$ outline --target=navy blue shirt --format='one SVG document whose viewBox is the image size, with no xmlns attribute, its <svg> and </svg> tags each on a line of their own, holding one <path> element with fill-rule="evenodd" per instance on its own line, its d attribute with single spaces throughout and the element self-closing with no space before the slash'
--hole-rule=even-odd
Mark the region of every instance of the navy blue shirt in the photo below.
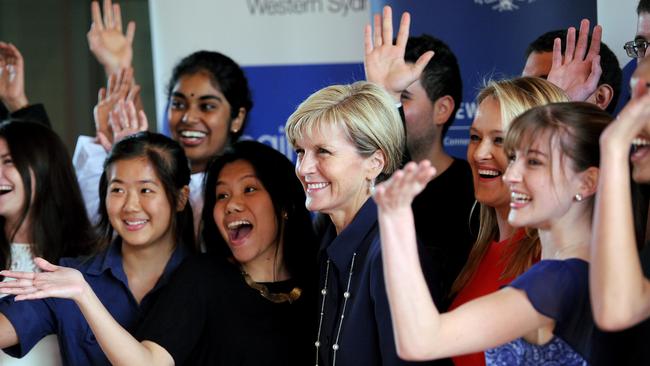
<svg viewBox="0 0 650 366">
<path fill-rule="evenodd" d="M 322 328 L 320 332 L 319 365 L 332 365 L 334 356 L 333 346 L 338 335 L 338 349 L 336 353 L 336 366 L 356 365 L 402 365 L 413 364 L 397 358 L 391 319 L 384 279 L 381 256 L 381 249 L 376 204 L 372 199 L 368 199 L 348 226 L 337 236 L 331 221 L 325 230 L 319 257 L 320 269 L 320 286 L 322 290 L 327 275 L 327 292 L 325 302 Z M 348 282 L 353 253 L 356 253 L 350 285 L 350 296 L 347 302 L 340 332 L 338 331 L 344 303 L 344 294 Z M 437 274 L 432 272 L 430 262 L 423 258 L 422 263 L 425 278 L 434 280 L 429 282 L 430 290 Z M 327 266 L 328 257 L 330 262 L 328 275 Z M 319 308 L 322 300 L 322 296 L 319 300 Z"/>
<path fill-rule="evenodd" d="M 3 350 L 12 357 L 21 357 L 28 353 L 35 344 L 46 335 L 57 334 L 62 358 L 65 365 L 106 365 L 110 364 L 97 342 L 91 329 L 74 301 L 67 299 L 53 298 L 15 302 L 12 296 L 0 299 L 0 312 L 4 314 L 12 324 L 18 336 L 19 344 Z M 167 283 L 170 276 L 186 256 L 186 251 L 181 245 L 174 251 L 164 270 L 163 274 L 153 289 L 142 300 L 139 306 L 129 289 L 127 278 L 122 265 L 121 243 L 117 240 L 105 252 L 89 258 L 62 258 L 59 265 L 75 268 L 81 272 L 97 296 L 117 322 L 129 332 L 133 331 L 154 300 L 161 286 Z"/>
</svg>

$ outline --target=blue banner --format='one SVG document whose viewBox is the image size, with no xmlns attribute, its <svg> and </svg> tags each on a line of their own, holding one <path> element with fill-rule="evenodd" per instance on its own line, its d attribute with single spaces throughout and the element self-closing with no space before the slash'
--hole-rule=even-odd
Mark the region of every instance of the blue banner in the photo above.
<svg viewBox="0 0 650 366">
<path fill-rule="evenodd" d="M 596 25 L 597 0 L 485 0 L 443 1 L 413 0 L 379 0 L 372 3 L 372 13 L 379 13 L 384 5 L 389 5 L 393 8 L 394 24 L 399 24 L 399 18 L 404 10 L 411 13 L 411 34 L 416 36 L 425 33 L 440 39 L 447 43 L 457 57 L 460 65 L 463 82 L 463 100 L 455 120 L 444 140 L 445 149 L 454 156 L 465 158 L 468 139 L 468 131 L 476 111 L 475 97 L 486 79 L 519 76 L 525 64 L 525 51 L 529 43 L 545 32 L 557 29 L 565 29 L 571 26 L 578 26 L 581 19 L 586 18 Z"/>
</svg>

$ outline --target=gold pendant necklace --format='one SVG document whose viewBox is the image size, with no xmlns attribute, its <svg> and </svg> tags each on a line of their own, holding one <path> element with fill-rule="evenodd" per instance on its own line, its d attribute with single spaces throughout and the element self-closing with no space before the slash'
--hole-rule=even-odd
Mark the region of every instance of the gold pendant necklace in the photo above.
<svg viewBox="0 0 650 366">
<path fill-rule="evenodd" d="M 289 302 L 290 304 L 297 300 L 301 295 L 302 291 L 299 287 L 295 287 L 288 293 L 273 293 L 268 290 L 267 286 L 253 281 L 249 274 L 240 268 L 241 274 L 243 275 L 244 279 L 248 286 L 258 291 L 261 296 L 274 303 L 278 303 Z"/>
</svg>

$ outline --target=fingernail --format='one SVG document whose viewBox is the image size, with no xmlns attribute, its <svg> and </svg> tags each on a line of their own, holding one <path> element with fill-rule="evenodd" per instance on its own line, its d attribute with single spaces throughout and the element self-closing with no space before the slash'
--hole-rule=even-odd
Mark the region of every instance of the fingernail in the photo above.
<svg viewBox="0 0 650 366">
<path fill-rule="evenodd" d="M 10 64 L 6 66 L 6 68 L 9 73 L 9 82 L 11 82 L 14 80 L 16 73 L 15 68 L 13 64 Z"/>
</svg>

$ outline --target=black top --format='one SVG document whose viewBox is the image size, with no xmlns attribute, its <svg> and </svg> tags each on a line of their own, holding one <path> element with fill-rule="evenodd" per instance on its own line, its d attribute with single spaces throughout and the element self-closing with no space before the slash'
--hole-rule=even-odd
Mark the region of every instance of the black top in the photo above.
<svg viewBox="0 0 650 366">
<path fill-rule="evenodd" d="M 292 303 L 274 303 L 260 295 L 258 291 L 248 286 L 238 267 L 222 258 L 204 254 L 186 260 L 178 270 L 137 333 L 138 339 L 153 341 L 167 350 L 172 356 L 177 365 L 307 365 L 313 363 L 314 357 L 313 345 L 315 297 L 312 290 L 304 289 L 300 298 Z M 294 286 L 292 280 L 265 284 L 271 292 L 289 293 Z"/>
<path fill-rule="evenodd" d="M 448 296 L 453 283 L 465 264 L 475 238 L 472 233 L 477 233 L 477 227 L 470 229 L 470 214 L 474 199 L 473 181 L 470 166 L 466 161 L 459 159 L 454 159 L 453 163 L 444 172 L 428 183 L 422 193 L 415 197 L 412 206 L 418 239 L 439 268 L 440 276 L 438 286 L 447 302 L 440 306 L 442 312 L 447 308 L 449 300 Z"/>
<path fill-rule="evenodd" d="M 12 113 L 8 113 L 8 112 L 0 102 L 0 122 L 4 120 L 9 118 L 22 120 L 39 123 L 44 125 L 48 127 L 52 127 L 50 121 L 46 111 L 42 104 L 37 104 L 29 105 Z"/>
</svg>

